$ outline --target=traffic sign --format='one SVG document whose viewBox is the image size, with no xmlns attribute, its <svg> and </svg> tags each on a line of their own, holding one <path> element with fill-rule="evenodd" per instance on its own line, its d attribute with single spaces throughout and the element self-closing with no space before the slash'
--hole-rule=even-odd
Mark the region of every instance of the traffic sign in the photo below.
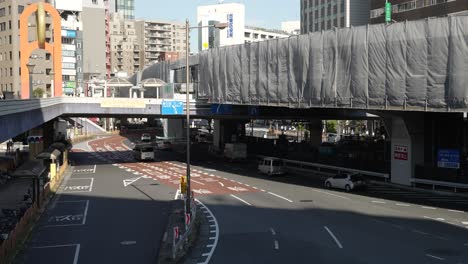
<svg viewBox="0 0 468 264">
<path fill-rule="evenodd" d="M 460 168 L 460 154 L 459 150 L 455 149 L 440 149 L 439 148 L 437 158 L 438 156 L 438 161 L 437 163 L 439 168 L 447 168 L 456 169 Z"/>
<path fill-rule="evenodd" d="M 249 116 L 258 116 L 259 114 L 259 107 L 257 106 L 249 106 L 248 109 Z"/>
<path fill-rule="evenodd" d="M 385 5 L 385 22 L 391 22 L 392 8 L 392 6 L 390 2 L 386 2 Z"/>
<path fill-rule="evenodd" d="M 232 105 L 220 104 L 213 104 L 212 103 L 211 108 L 213 114 L 226 115 L 232 114 Z"/>
<path fill-rule="evenodd" d="M 184 102 L 182 101 L 163 101 L 161 105 L 161 114 L 166 115 L 182 115 L 184 112 Z"/>
</svg>

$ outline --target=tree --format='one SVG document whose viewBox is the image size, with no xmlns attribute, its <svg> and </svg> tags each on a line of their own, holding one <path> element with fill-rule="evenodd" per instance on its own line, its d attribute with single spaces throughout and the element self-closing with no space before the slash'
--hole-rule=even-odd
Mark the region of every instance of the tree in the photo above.
<svg viewBox="0 0 468 264">
<path fill-rule="evenodd" d="M 337 133 L 337 121 L 335 120 L 329 120 L 331 121 L 326 121 L 326 132 L 329 133 Z"/>
<path fill-rule="evenodd" d="M 44 94 L 44 90 L 41 88 L 37 88 L 33 90 L 33 96 L 36 98 L 42 98 Z"/>
</svg>

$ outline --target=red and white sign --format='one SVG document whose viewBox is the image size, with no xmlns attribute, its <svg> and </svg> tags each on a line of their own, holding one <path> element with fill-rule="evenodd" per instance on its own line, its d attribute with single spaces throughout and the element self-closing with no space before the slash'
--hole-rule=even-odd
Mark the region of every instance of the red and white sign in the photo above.
<svg viewBox="0 0 468 264">
<path fill-rule="evenodd" d="M 403 145 L 394 145 L 394 159 L 397 160 L 408 160 L 408 147 Z"/>
<path fill-rule="evenodd" d="M 178 239 L 179 237 L 179 227 L 174 227 L 174 239 Z"/>
<path fill-rule="evenodd" d="M 185 222 L 186 226 L 189 226 L 191 221 L 191 217 L 189 213 L 186 213 L 185 216 Z"/>
</svg>

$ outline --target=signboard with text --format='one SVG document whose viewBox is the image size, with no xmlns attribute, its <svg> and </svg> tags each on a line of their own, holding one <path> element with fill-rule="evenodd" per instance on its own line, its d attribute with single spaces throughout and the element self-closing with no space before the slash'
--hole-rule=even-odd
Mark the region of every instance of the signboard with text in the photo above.
<svg viewBox="0 0 468 264">
<path fill-rule="evenodd" d="M 228 14 L 227 17 L 228 26 L 227 31 L 227 38 L 233 38 L 233 31 L 234 25 L 233 18 L 233 14 Z"/>
<path fill-rule="evenodd" d="M 164 115 L 180 115 L 184 114 L 184 102 L 182 101 L 163 101 L 161 107 L 161 113 Z"/>
<path fill-rule="evenodd" d="M 395 145 L 394 148 L 394 159 L 397 160 L 402 160 L 407 161 L 408 159 L 408 146 L 402 145 Z"/>
<path fill-rule="evenodd" d="M 439 149 L 437 155 L 437 164 L 439 168 L 444 168 L 459 169 L 460 167 L 460 154 L 459 150 L 455 149 Z"/>
</svg>

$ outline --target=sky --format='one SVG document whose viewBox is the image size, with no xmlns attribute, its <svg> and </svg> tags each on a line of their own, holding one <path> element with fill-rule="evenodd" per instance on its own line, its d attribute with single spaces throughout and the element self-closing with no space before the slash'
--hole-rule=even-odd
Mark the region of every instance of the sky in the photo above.
<svg viewBox="0 0 468 264">
<path fill-rule="evenodd" d="M 285 21 L 300 20 L 300 0 L 244 0 L 230 1 L 226 0 L 225 3 L 244 3 L 246 10 L 246 25 L 262 27 L 272 29 L 281 29 L 281 22 Z M 135 0 L 136 19 L 146 19 L 180 21 L 184 21 L 188 18 L 191 24 L 196 23 L 197 7 L 203 5 L 210 5 L 218 3 L 218 0 Z M 191 48 L 192 52 L 198 50 L 198 45 L 197 34 L 193 31 L 191 34 Z"/>
</svg>

